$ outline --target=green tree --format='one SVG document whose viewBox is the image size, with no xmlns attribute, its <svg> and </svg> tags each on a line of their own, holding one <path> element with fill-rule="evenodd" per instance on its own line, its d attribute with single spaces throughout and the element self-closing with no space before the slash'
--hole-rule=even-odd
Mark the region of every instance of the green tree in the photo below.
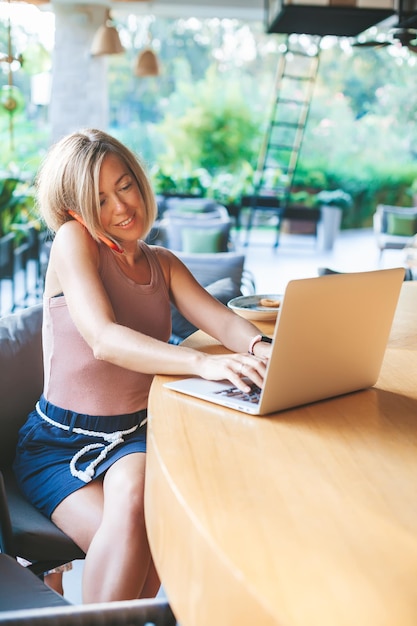
<svg viewBox="0 0 417 626">
<path fill-rule="evenodd" d="M 212 175 L 224 168 L 234 171 L 245 161 L 252 162 L 259 146 L 259 122 L 243 97 L 239 84 L 233 81 L 226 82 L 212 67 L 208 72 L 206 78 L 194 85 L 182 84 L 173 99 L 180 99 L 185 107 L 184 113 L 178 115 L 168 112 L 163 122 L 158 125 L 158 130 L 165 138 L 166 151 L 159 159 L 162 165 L 171 163 L 188 164 L 191 169 L 203 167 Z"/>
</svg>

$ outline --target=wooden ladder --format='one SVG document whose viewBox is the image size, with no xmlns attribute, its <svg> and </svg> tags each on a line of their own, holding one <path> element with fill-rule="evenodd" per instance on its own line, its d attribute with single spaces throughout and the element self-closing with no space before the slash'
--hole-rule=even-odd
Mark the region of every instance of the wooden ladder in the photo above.
<svg viewBox="0 0 417 626">
<path fill-rule="evenodd" d="M 286 39 L 285 50 L 280 56 L 274 84 L 272 110 L 260 152 L 255 177 L 255 185 L 254 194 L 243 199 L 242 204 L 249 207 L 245 246 L 248 245 L 254 218 L 257 211 L 269 212 L 277 217 L 275 247 L 278 247 L 281 223 L 286 211 L 306 125 L 319 64 L 320 44 L 321 37 L 309 38 L 311 44 L 308 49 L 303 48 L 290 34 Z"/>
</svg>

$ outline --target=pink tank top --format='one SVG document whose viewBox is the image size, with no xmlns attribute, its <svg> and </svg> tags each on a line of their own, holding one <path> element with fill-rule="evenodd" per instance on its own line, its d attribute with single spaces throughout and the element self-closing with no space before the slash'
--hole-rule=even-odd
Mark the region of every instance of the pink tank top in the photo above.
<svg viewBox="0 0 417 626">
<path fill-rule="evenodd" d="M 44 378 L 44 396 L 51 403 L 62 408 L 89 415 L 109 415 L 128 414 L 146 408 L 152 375 L 137 373 L 104 361 L 95 359 L 92 350 L 79 333 L 70 316 L 64 296 L 44 299 L 43 336 Z M 142 285 L 136 283 L 124 274 L 114 258 L 114 253 L 105 245 L 99 244 L 100 255 L 99 272 L 111 302 L 118 323 L 163 341 L 167 341 L 171 333 L 171 317 L 169 296 L 163 273 L 156 255 L 152 248 L 141 242 L 141 247 L 149 263 L 151 274 L 150 284 Z"/>
</svg>

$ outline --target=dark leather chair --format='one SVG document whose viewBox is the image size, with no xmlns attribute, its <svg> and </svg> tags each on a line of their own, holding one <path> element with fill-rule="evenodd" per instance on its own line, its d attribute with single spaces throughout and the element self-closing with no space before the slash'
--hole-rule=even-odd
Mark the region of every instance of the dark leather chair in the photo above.
<svg viewBox="0 0 417 626">
<path fill-rule="evenodd" d="M 70 604 L 65 598 L 54 591 L 46 585 L 35 575 L 25 567 L 19 564 L 14 558 L 0 552 L 0 622 L 2 616 L 9 611 L 14 611 L 17 609 L 35 609 L 47 607 L 51 607 L 66 606 Z"/>
<path fill-rule="evenodd" d="M 0 554 L 0 624 L 11 626 L 142 626 L 175 626 L 177 621 L 167 601 L 162 598 L 82 605 L 72 605 L 64 598 L 48 587 L 36 576 L 26 568 L 18 564 L 16 560 L 4 554 Z"/>
<path fill-rule="evenodd" d="M 41 343 L 42 305 L 36 305 L 10 315 L 0 318 L 0 439 L 0 551 L 14 557 L 19 556 L 30 562 L 29 568 L 37 574 L 42 574 L 52 568 L 74 560 L 84 558 L 84 552 L 48 519 L 29 503 L 18 488 L 12 468 L 19 429 L 34 406 L 42 391 L 43 383 L 42 350 Z"/>
<path fill-rule="evenodd" d="M 176 626 L 176 619 L 168 603 L 164 600 L 151 599 L 142 600 L 95 604 L 79 606 L 67 606 L 51 608 L 43 608 L 31 610 L 25 610 L 0 613 L 0 623 L 4 626 Z"/>
</svg>

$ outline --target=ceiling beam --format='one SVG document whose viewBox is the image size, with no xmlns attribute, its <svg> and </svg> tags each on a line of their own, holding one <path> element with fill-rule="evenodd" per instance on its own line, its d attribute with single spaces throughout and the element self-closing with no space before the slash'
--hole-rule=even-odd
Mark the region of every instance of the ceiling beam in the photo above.
<svg viewBox="0 0 417 626">
<path fill-rule="evenodd" d="M 215 17 L 248 20 L 264 20 L 264 0 L 192 0 L 142 0 L 88 0 L 88 4 L 95 4 L 128 12 L 133 12 L 137 14 L 152 14 L 159 17 L 177 18 L 194 17 L 202 19 Z M 87 0 L 55 0 L 51 3 L 47 0 L 25 0 L 33 4 L 50 4 L 52 11 L 55 4 L 85 4 Z"/>
</svg>

